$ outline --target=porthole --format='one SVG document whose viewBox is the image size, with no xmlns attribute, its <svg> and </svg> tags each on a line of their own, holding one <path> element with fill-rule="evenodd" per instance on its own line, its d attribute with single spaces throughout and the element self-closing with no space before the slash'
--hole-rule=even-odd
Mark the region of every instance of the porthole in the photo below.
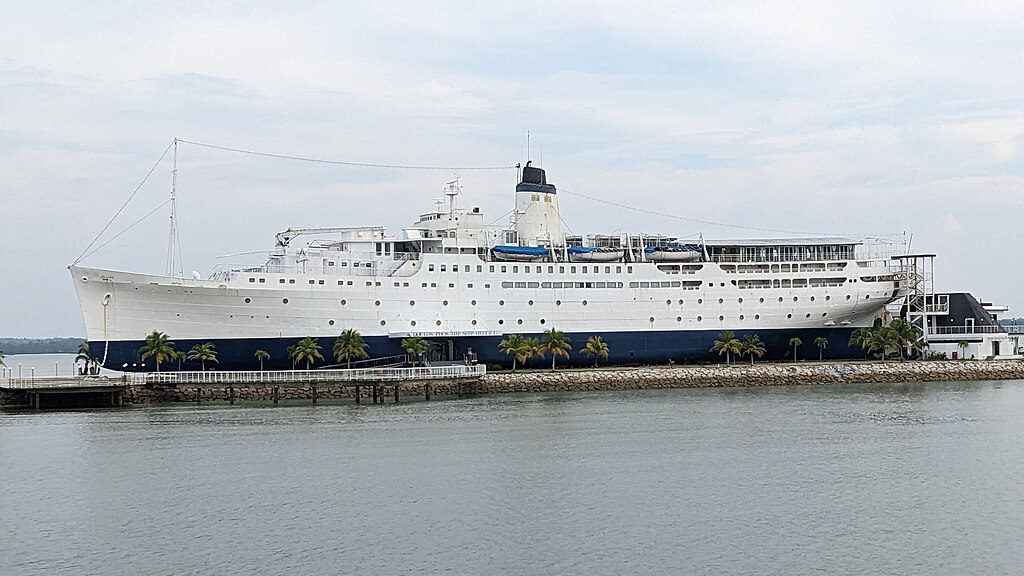
<svg viewBox="0 0 1024 576">
<path fill-rule="evenodd" d="M 656 319 L 652 316 L 650 317 L 649 318 L 649 322 L 653 323 L 655 320 Z"/>
<path fill-rule="evenodd" d="M 831 299 L 830 295 L 826 295 L 825 298 L 826 301 L 829 301 Z"/>
<path fill-rule="evenodd" d="M 679 302 L 679 305 L 683 305 L 685 300 L 681 299 L 677 302 Z"/>
<path fill-rule="evenodd" d="M 503 319 L 499 319 L 498 322 L 499 325 L 503 325 L 504 322 Z"/>
<path fill-rule="evenodd" d="M 523 324 L 523 320 L 522 319 L 518 319 L 517 322 L 517 324 L 521 325 Z"/>
<path fill-rule="evenodd" d="M 697 318 L 696 318 L 698 322 L 702 321 L 702 316 L 697 316 Z"/>
<path fill-rule="evenodd" d="M 738 303 L 743 303 L 743 298 L 738 298 Z"/>
<path fill-rule="evenodd" d="M 233 315 L 229 315 L 229 318 L 233 318 Z"/>
<path fill-rule="evenodd" d="M 810 299 L 811 302 L 815 301 L 815 296 L 811 296 Z"/>
<path fill-rule="evenodd" d="M 682 321 L 682 317 L 681 316 L 677 316 L 677 322 L 681 322 Z"/>
<path fill-rule="evenodd" d="M 703 303 L 703 299 L 698 299 L 698 303 L 699 305 Z"/>
<path fill-rule="evenodd" d="M 499 306 L 503 306 L 504 304 L 504 300 L 499 300 L 499 303 L 498 301 Z"/>
<path fill-rule="evenodd" d="M 798 297 L 796 296 L 794 296 L 793 299 L 794 302 L 797 302 L 798 301 Z"/>
<path fill-rule="evenodd" d="M 719 300 L 718 300 L 720 304 L 723 304 L 724 303 L 724 299 L 723 298 L 719 298 Z"/>
<path fill-rule="evenodd" d="M 759 303 L 763 303 L 765 302 L 764 298 L 760 298 L 759 301 Z"/>
<path fill-rule="evenodd" d="M 283 304 L 288 304 L 289 300 L 286 298 L 285 298 L 282 300 Z"/>
<path fill-rule="evenodd" d="M 381 302 L 378 300 L 375 301 L 375 306 L 380 306 Z"/>
<path fill-rule="evenodd" d="M 247 304 L 251 303 L 251 299 L 249 298 L 245 298 L 244 302 Z"/>
<path fill-rule="evenodd" d="M 385 326 L 386 325 L 386 321 L 385 320 L 381 320 L 380 323 L 381 326 Z"/>
<path fill-rule="evenodd" d="M 539 323 L 543 325 L 544 324 L 546 323 L 545 319 L 540 319 Z"/>
<path fill-rule="evenodd" d="M 804 316 L 807 318 L 810 318 L 810 313 L 808 313 Z"/>
<path fill-rule="evenodd" d="M 582 303 L 583 306 L 587 306 L 588 303 L 587 300 L 583 300 Z"/>
<path fill-rule="evenodd" d="M 534 301 L 533 300 L 529 300 L 528 303 L 529 306 L 533 306 L 534 305 Z"/>
<path fill-rule="evenodd" d="M 779 303 L 783 302 L 783 297 L 779 297 L 778 300 Z"/>
<path fill-rule="evenodd" d="M 724 321 L 724 316 L 720 315 L 719 318 L 720 321 Z"/>
<path fill-rule="evenodd" d="M 556 300 L 555 302 L 556 306 L 560 306 L 561 305 L 561 301 L 560 300 Z"/>
<path fill-rule="evenodd" d="M 851 299 L 851 295 L 847 294 L 849 295 L 846 295 L 846 300 L 850 300 Z"/>
<path fill-rule="evenodd" d="M 739 321 L 740 319 L 741 321 L 745 319 L 745 316 L 744 315 L 740 315 L 739 317 Z"/>
<path fill-rule="evenodd" d="M 435 322 L 436 326 L 441 326 L 442 322 L 439 320 L 438 320 Z"/>
<path fill-rule="evenodd" d="M 470 304 L 475 306 L 477 303 L 477 301 L 476 300 L 472 300 Z"/>
<path fill-rule="evenodd" d="M 84 276 L 81 279 L 81 280 L 83 283 L 87 283 L 89 281 L 88 277 Z"/>
<path fill-rule="evenodd" d="M 471 321 L 471 324 L 475 326 L 478 322 L 475 319 Z"/>
<path fill-rule="evenodd" d="M 347 304 L 347 300 L 344 300 L 344 299 L 340 301 L 340 304 L 344 306 L 345 305 Z"/>
<path fill-rule="evenodd" d="M 826 317 L 827 316 L 827 312 L 823 313 L 822 312 L 822 317 Z"/>
<path fill-rule="evenodd" d="M 445 299 L 442 303 L 443 306 L 448 306 L 448 301 L 446 300 Z"/>
<path fill-rule="evenodd" d="M 866 299 L 870 299 L 870 295 L 865 295 L 865 299 L 868 300 Z"/>
<path fill-rule="evenodd" d="M 792 318 L 792 314 L 790 313 L 791 314 L 787 314 L 787 319 L 791 319 Z"/>
<path fill-rule="evenodd" d="M 760 317 L 759 314 L 756 314 L 754 318 L 756 319 L 754 320 L 759 320 Z"/>
<path fill-rule="evenodd" d="M 412 326 L 416 326 L 417 322 L 415 320 L 411 320 L 413 321 L 410 321 L 410 325 Z"/>
<path fill-rule="evenodd" d="M 666 305 L 671 305 L 672 301 L 669 299 L 670 300 L 666 300 Z"/>
<path fill-rule="evenodd" d="M 328 324 L 331 326 L 333 326 L 335 325 L 335 321 L 333 320 L 329 320 Z"/>
<path fill-rule="evenodd" d="M 410 300 L 409 303 L 410 306 L 414 306 L 415 305 L 415 301 L 414 300 Z"/>
</svg>

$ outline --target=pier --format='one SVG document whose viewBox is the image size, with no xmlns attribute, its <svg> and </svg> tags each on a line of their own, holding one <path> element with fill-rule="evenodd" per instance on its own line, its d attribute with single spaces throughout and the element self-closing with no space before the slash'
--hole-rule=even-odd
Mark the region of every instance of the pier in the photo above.
<svg viewBox="0 0 1024 576">
<path fill-rule="evenodd" d="M 0 381 L 0 390 L 5 396 L 5 403 L 26 405 L 35 409 L 58 407 L 86 407 L 121 406 L 124 402 L 124 395 L 128 383 L 122 379 L 92 378 L 73 377 L 69 378 L 53 377 L 49 378 L 10 378 Z"/>
</svg>

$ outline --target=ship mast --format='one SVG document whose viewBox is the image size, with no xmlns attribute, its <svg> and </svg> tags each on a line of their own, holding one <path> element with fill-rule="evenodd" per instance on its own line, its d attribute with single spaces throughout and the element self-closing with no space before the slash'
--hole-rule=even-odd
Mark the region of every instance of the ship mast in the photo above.
<svg viewBox="0 0 1024 576">
<path fill-rule="evenodd" d="M 173 276 L 175 263 L 174 256 L 177 233 L 176 228 L 176 191 L 177 169 L 177 159 L 178 139 L 174 138 L 173 149 L 171 198 L 170 225 L 167 271 L 167 277 Z"/>
</svg>

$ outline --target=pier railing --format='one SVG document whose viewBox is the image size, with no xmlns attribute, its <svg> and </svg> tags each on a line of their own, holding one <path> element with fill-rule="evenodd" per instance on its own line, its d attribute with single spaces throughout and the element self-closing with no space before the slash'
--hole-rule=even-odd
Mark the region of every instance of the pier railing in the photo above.
<svg viewBox="0 0 1024 576">
<path fill-rule="evenodd" d="M 129 376 L 134 385 L 152 384 L 263 384 L 284 383 L 335 384 L 353 382 L 368 382 L 434 380 L 449 379 L 476 378 L 486 374 L 486 366 L 482 364 L 474 365 L 453 365 L 418 367 L 390 368 L 381 367 L 364 369 L 263 371 L 216 371 L 194 372 L 139 373 Z"/>
<path fill-rule="evenodd" d="M 986 334 L 1003 333 L 1007 332 L 1006 328 L 1002 326 L 988 326 L 984 325 L 970 326 L 960 325 L 962 326 L 939 326 L 930 328 L 929 333 L 939 335 L 977 334 Z"/>
</svg>

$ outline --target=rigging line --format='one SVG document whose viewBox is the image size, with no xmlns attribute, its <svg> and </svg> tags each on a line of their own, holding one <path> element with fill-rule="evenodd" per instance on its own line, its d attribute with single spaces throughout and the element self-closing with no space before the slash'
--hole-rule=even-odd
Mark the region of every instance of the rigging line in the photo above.
<svg viewBox="0 0 1024 576">
<path fill-rule="evenodd" d="M 78 258 L 73 263 L 77 264 L 86 257 L 87 252 L 90 254 L 94 252 L 88 252 L 92 247 L 106 231 L 117 218 L 146 183 L 149 178 L 164 159 L 173 146 L 175 141 L 172 141 L 165 150 L 161 156 L 132 193 L 113 216 L 92 241 Z"/>
<path fill-rule="evenodd" d="M 494 225 L 501 220 L 505 218 L 515 210 L 509 210 L 494 220 L 489 223 L 488 226 L 492 226 Z"/>
<path fill-rule="evenodd" d="M 158 206 L 126 228 L 84 256 L 85 257 L 91 256 L 92 254 L 101 249 L 122 235 L 126 233 L 140 223 L 145 220 L 170 203 L 172 199 L 168 199 Z"/>
<path fill-rule="evenodd" d="M 467 167 L 443 166 L 424 166 L 368 163 L 331 160 L 271 153 L 243 149 L 178 139 L 178 142 L 214 149 L 252 155 L 281 159 L 336 165 L 379 168 L 418 170 L 502 170 L 515 169 L 517 166 Z"/>
<path fill-rule="evenodd" d="M 836 235 L 836 233 L 827 234 L 818 232 L 797 231 L 731 224 L 717 222 L 686 217 L 649 210 L 606 200 L 571 191 L 564 188 L 559 188 L 568 194 L 577 196 L 616 207 L 653 215 L 702 224 L 708 225 L 764 232 L 771 232 L 812 236 L 827 237 Z M 899 234 L 879 234 L 867 236 L 894 236 Z M 844 234 L 854 236 L 862 236 L 862 234 Z"/>
</svg>

